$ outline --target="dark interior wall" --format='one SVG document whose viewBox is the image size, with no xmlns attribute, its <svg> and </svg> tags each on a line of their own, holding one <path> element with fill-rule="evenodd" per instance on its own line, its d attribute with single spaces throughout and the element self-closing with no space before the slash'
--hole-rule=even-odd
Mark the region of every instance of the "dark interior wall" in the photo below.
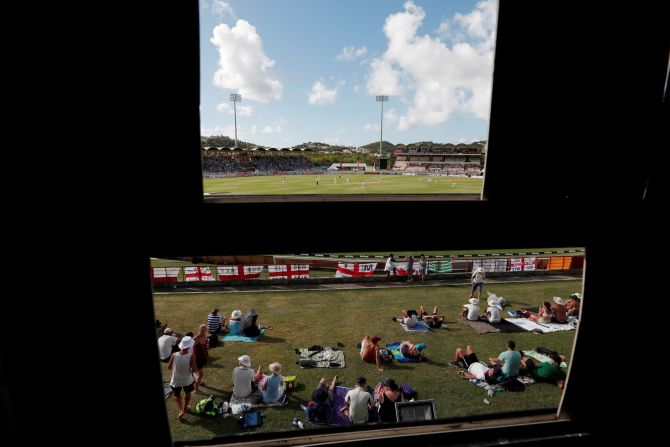
<svg viewBox="0 0 670 447">
<path fill-rule="evenodd" d="M 2 384 L 9 438 L 26 445 L 64 440 L 75 445 L 108 442 L 119 444 L 170 445 L 157 361 L 148 257 L 159 255 L 243 255 L 323 251 L 365 251 L 581 246 L 587 247 L 585 305 L 566 403 L 579 428 L 602 437 L 655 426 L 661 413 L 645 410 L 656 397 L 657 381 L 631 380 L 621 372 L 634 371 L 650 357 L 662 361 L 665 351 L 655 347 L 654 325 L 641 331 L 609 326 L 605 312 L 622 313 L 653 297 L 655 311 L 661 309 L 662 273 L 648 274 L 663 223 L 650 202 L 640 200 L 643 191 L 658 199 L 660 164 L 644 164 L 669 145 L 660 125 L 668 39 L 659 13 L 649 5 L 596 6 L 503 0 L 500 11 L 486 185 L 487 201 L 443 203 L 344 203 L 203 205 L 200 171 L 198 106 L 199 96 L 197 2 L 176 1 L 121 6 L 118 15 L 108 11 L 96 17 L 101 32 L 115 36 L 109 72 L 102 85 L 117 96 L 96 124 L 112 128 L 100 144 L 103 161 L 96 169 L 96 188 L 90 188 L 87 165 L 75 172 L 86 189 L 75 195 L 75 226 L 53 234 L 69 248 L 48 259 L 61 273 L 69 266 L 82 266 L 88 273 L 76 281 L 48 282 L 43 279 L 7 300 L 18 303 L 27 316 L 2 346 Z M 400 218 L 423 219 L 436 230 L 406 237 L 389 233 L 386 222 Z M 170 135 L 169 144 L 148 149 L 147 139 L 153 134 Z M 362 234 L 340 239 L 331 237 L 353 222 Z M 634 144 L 644 150 L 645 158 L 633 152 L 624 158 L 611 156 Z M 94 268 L 102 262 L 117 272 L 101 281 Z M 213 238 L 198 237 L 175 229 L 212 229 Z M 45 225 L 66 211 L 61 208 L 39 220 Z M 57 198 L 39 196 L 30 199 L 57 202 Z M 45 308 L 31 298 L 42 295 Z M 274 237 L 266 231 L 270 227 L 283 237 Z M 622 182 L 620 171 L 631 172 Z"/>
</svg>

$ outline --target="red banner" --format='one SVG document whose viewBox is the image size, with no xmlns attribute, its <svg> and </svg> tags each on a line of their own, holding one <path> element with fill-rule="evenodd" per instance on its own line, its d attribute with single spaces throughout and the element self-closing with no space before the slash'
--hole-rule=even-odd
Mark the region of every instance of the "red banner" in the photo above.
<svg viewBox="0 0 670 447">
<path fill-rule="evenodd" d="M 376 262 L 372 263 L 338 263 L 338 267 L 336 273 L 336 277 L 368 277 L 373 275 L 377 264 Z"/>
<path fill-rule="evenodd" d="M 210 267 L 202 267 L 197 266 L 193 267 L 184 267 L 184 280 L 188 282 L 197 281 L 214 281 L 214 279 L 211 272 Z"/>
</svg>

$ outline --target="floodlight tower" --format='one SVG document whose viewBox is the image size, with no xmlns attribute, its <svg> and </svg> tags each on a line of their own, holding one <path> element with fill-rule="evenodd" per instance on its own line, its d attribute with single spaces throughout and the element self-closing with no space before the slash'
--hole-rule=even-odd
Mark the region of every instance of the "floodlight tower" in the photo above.
<svg viewBox="0 0 670 447">
<path fill-rule="evenodd" d="M 234 105 L 235 133 L 235 147 L 238 147 L 237 133 L 236 116 L 236 104 L 237 102 L 241 102 L 241 94 L 235 94 L 235 93 L 230 95 L 230 101 L 232 101 Z"/>
<path fill-rule="evenodd" d="M 380 127 L 380 135 L 379 158 L 379 167 L 381 173 L 382 148 L 383 134 L 383 103 L 388 101 L 389 100 L 389 96 L 385 95 L 379 95 L 377 96 L 376 97 L 376 101 L 381 103 Z"/>
</svg>

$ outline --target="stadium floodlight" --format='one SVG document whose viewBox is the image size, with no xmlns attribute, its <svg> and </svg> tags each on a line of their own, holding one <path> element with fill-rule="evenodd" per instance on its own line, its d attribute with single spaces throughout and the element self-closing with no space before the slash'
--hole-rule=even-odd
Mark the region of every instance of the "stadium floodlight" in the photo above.
<svg viewBox="0 0 670 447">
<path fill-rule="evenodd" d="M 237 102 L 241 102 L 241 94 L 237 94 L 233 93 L 235 94 L 230 94 L 230 99 L 234 104 L 234 110 L 235 130 L 235 147 L 238 147 L 237 133 L 236 118 L 236 104 Z"/>
<path fill-rule="evenodd" d="M 384 95 L 380 95 L 376 96 L 376 102 L 381 102 L 381 107 L 380 128 L 380 151 L 379 155 L 380 159 L 380 165 L 381 163 L 382 150 L 383 130 L 383 103 L 389 100 L 389 96 Z"/>
</svg>

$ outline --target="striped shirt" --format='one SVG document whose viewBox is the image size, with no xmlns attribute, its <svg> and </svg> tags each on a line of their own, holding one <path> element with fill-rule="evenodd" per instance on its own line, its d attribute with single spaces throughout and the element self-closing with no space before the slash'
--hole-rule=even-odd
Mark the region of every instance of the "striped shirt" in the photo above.
<svg viewBox="0 0 670 447">
<path fill-rule="evenodd" d="M 222 316 L 216 315 L 211 315 L 211 313 L 208 317 L 208 330 L 210 333 L 214 333 L 218 331 L 222 322 L 224 318 Z"/>
</svg>

